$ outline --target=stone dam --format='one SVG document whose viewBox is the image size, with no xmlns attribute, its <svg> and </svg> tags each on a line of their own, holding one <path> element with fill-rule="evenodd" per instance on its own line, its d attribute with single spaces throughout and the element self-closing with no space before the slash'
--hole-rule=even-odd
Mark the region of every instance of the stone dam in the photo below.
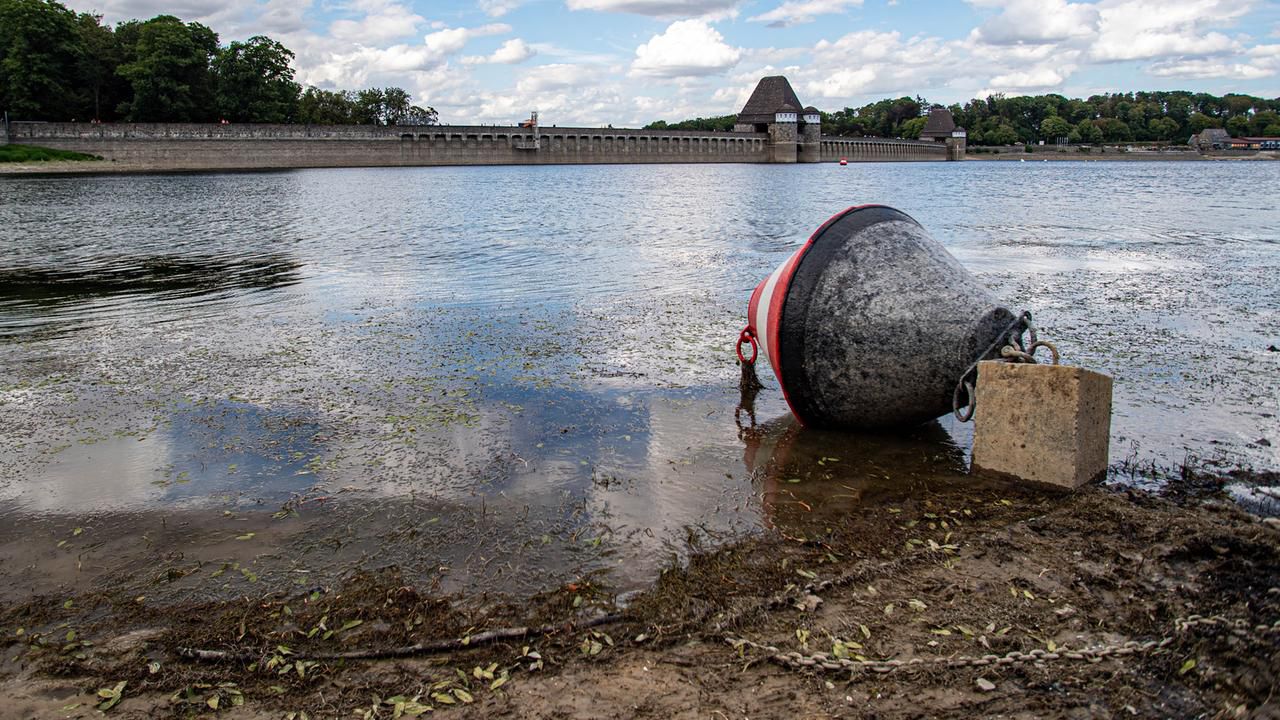
<svg viewBox="0 0 1280 720">
<path fill-rule="evenodd" d="M 948 160 L 948 148 L 940 143 L 890 139 L 823 137 L 817 147 L 798 147 L 794 141 L 778 148 L 768 133 L 668 131 L 572 128 L 543 128 L 536 134 L 525 128 L 484 126 L 433 126 L 405 127 L 293 125 L 113 124 L 11 122 L 1 142 L 27 144 L 100 155 L 121 169 L 185 170 L 385 166 L 647 163 L 754 163 L 787 162 L 786 151 L 790 150 L 790 162 L 877 161 Z"/>
<path fill-rule="evenodd" d="M 920 140 L 822 136 L 820 112 L 814 107 L 803 107 L 789 83 L 782 75 L 763 78 L 740 113 L 732 131 L 690 131 L 538 126 L 536 113 L 521 126 L 406 126 L 265 124 L 4 122 L 0 127 L 0 142 L 35 145 L 102 156 L 111 165 L 87 164 L 82 169 L 91 171 L 206 170 L 381 166 L 690 163 L 788 163 L 963 160 L 965 131 L 954 126 L 949 111 L 934 108 Z"/>
</svg>

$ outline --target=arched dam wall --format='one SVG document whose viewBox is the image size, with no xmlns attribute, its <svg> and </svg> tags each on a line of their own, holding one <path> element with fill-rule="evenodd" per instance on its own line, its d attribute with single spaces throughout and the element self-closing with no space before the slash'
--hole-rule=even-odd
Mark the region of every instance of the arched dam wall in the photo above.
<svg viewBox="0 0 1280 720">
<path fill-rule="evenodd" d="M 767 133 L 660 131 L 602 128 L 540 128 L 537 136 L 527 128 L 488 126 L 423 126 L 407 127 L 240 124 L 116 123 L 112 124 L 13 122 L 0 127 L 0 141 L 34 145 L 100 155 L 112 163 L 102 170 L 184 170 L 384 166 L 675 163 L 752 163 L 787 162 L 788 155 L 773 145 Z M 801 162 L 838 161 L 947 160 L 946 148 L 941 144 L 873 138 L 823 138 L 817 158 L 808 145 L 800 153 Z"/>
</svg>

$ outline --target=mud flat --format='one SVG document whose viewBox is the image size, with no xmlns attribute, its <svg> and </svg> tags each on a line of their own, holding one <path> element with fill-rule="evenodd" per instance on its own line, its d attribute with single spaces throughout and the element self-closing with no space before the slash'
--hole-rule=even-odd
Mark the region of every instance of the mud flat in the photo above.
<svg viewBox="0 0 1280 720">
<path fill-rule="evenodd" d="M 1280 645 L 1280 526 L 1220 501 L 1175 499 L 1115 488 L 1095 488 L 1064 497 L 975 482 L 861 488 L 844 493 L 819 477 L 789 484 L 774 497 L 774 527 L 759 537 L 701 550 L 695 537 L 688 559 L 670 564 L 651 587 L 623 595 L 592 574 L 530 597 L 490 594 L 450 596 L 407 582 L 395 567 L 363 570 L 334 584 L 210 601 L 193 585 L 182 599 L 155 600 L 135 589 L 37 597 L 3 607 L 0 682 L 7 718 L 97 717 L 96 705 L 120 696 L 109 717 L 189 716 L 232 708 L 229 717 L 276 718 L 304 710 L 310 717 L 395 716 L 428 711 L 471 717 L 909 717 L 964 714 L 1029 716 L 1256 717 L 1274 713 Z M 776 653 L 827 654 L 812 668 L 778 659 Z M 184 573 L 157 565 L 156 585 L 180 582 Z"/>
</svg>

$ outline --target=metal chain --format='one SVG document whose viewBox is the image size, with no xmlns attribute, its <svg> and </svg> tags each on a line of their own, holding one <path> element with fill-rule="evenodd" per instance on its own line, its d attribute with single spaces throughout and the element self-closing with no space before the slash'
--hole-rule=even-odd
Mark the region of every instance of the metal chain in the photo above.
<svg viewBox="0 0 1280 720">
<path fill-rule="evenodd" d="M 834 657 L 831 653 L 819 652 L 806 655 L 795 651 L 785 652 L 774 646 L 760 644 L 744 638 L 726 638 L 726 642 L 736 649 L 747 647 L 766 652 L 770 661 L 797 670 L 811 670 L 819 672 L 842 670 L 888 673 L 901 668 L 938 667 L 952 668 L 998 666 L 1030 662 L 1038 663 L 1067 660 L 1097 663 L 1107 658 L 1144 654 L 1163 649 L 1176 641 L 1176 635 L 1157 640 L 1137 641 L 1130 640 L 1120 644 L 1104 645 L 1078 650 L 1063 648 L 1057 650 L 1035 649 L 1026 652 L 1012 651 L 1003 655 L 963 656 L 928 658 L 914 658 L 907 660 L 864 660 Z M 1223 627 L 1235 635 L 1256 640 L 1257 636 L 1280 632 L 1280 620 L 1270 624 L 1251 625 L 1244 620 L 1230 620 L 1221 616 L 1193 615 L 1174 621 L 1175 632 L 1185 632 L 1194 627 Z"/>
<path fill-rule="evenodd" d="M 997 335 L 996 339 L 962 374 L 953 391 L 953 413 L 960 422 L 967 422 L 972 419 L 976 406 L 975 386 L 978 363 L 986 359 L 1002 362 L 1036 364 L 1035 352 L 1040 348 L 1046 348 L 1051 353 L 1051 364 L 1059 365 L 1060 355 L 1055 344 L 1038 339 L 1038 332 L 1029 311 L 1023 311 L 1010 325 Z M 1028 341 L 1024 343 L 1023 333 L 1028 334 Z M 989 357 L 998 349 L 996 357 Z M 962 396 L 968 400 L 961 402 Z"/>
</svg>

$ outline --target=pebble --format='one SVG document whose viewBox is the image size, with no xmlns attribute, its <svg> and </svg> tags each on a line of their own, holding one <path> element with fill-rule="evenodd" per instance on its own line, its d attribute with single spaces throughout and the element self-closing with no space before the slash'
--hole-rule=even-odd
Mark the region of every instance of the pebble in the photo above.
<svg viewBox="0 0 1280 720">
<path fill-rule="evenodd" d="M 978 678 L 975 683 L 979 690 L 983 692 L 990 692 L 996 688 L 995 684 L 983 678 Z"/>
</svg>

